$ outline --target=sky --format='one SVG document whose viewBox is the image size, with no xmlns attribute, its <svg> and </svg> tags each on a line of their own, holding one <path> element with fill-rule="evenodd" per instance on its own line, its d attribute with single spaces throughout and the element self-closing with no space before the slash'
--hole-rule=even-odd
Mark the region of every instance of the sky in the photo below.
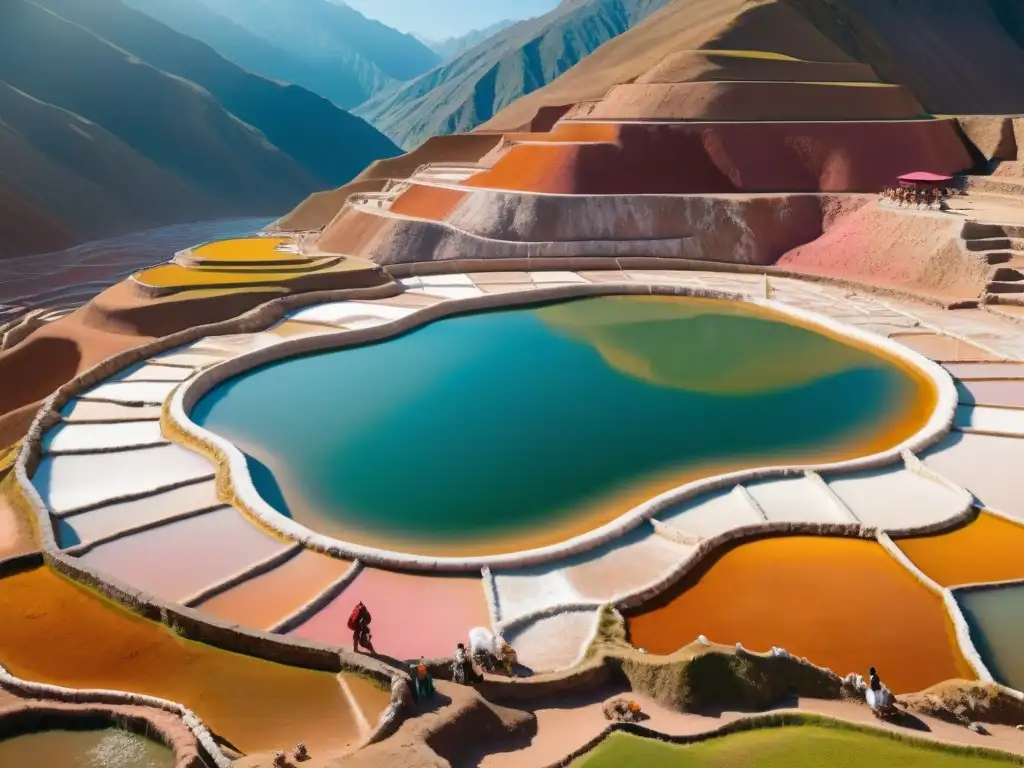
<svg viewBox="0 0 1024 768">
<path fill-rule="evenodd" d="M 343 0 L 347 4 L 367 17 L 376 19 L 403 32 L 412 33 L 428 39 L 439 40 L 462 35 L 477 29 L 481 29 L 504 19 L 518 20 L 538 16 L 554 8 L 561 0 Z"/>
</svg>

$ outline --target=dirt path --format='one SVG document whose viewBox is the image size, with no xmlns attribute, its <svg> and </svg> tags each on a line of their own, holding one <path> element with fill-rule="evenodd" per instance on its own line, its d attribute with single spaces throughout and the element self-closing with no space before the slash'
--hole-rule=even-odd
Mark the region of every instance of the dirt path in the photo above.
<svg viewBox="0 0 1024 768">
<path fill-rule="evenodd" d="M 653 730 L 670 735 L 694 735 L 711 731 L 725 724 L 751 715 L 747 713 L 724 712 L 718 717 L 687 714 L 666 710 L 647 697 L 634 693 L 613 691 L 585 699 L 578 698 L 549 701 L 544 707 L 533 710 L 537 718 L 538 733 L 529 744 L 509 745 L 508 751 L 474 755 L 458 767 L 501 768 L 549 765 L 578 749 L 600 734 L 609 724 L 602 712 L 603 702 L 620 694 L 638 702 L 649 718 L 641 724 Z M 986 726 L 991 735 L 985 736 L 930 717 L 913 715 L 905 720 L 914 726 L 880 723 L 865 706 L 849 702 L 811 699 L 802 699 L 775 711 L 797 711 L 824 715 L 847 721 L 941 742 L 993 748 L 1024 756 L 1024 733 L 1006 726 Z"/>
</svg>

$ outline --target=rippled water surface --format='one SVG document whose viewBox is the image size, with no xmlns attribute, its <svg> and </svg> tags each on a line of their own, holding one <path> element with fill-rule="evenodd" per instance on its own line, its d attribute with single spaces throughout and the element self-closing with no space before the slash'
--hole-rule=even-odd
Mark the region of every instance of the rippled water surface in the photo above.
<svg viewBox="0 0 1024 768">
<path fill-rule="evenodd" d="M 116 729 L 99 730 L 52 730 L 29 734 L 0 741 L 0 767 L 9 768 L 173 768 L 175 761 L 172 751 L 164 745 L 135 734 Z"/>
</svg>

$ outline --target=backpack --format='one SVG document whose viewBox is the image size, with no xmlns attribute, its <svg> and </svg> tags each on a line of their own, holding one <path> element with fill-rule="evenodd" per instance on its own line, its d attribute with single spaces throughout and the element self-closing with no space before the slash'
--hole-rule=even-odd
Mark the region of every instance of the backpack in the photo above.
<svg viewBox="0 0 1024 768">
<path fill-rule="evenodd" d="M 357 627 L 362 612 L 366 610 L 364 605 L 360 602 L 353 609 L 349 617 L 347 624 L 348 629 L 354 631 Z"/>
</svg>

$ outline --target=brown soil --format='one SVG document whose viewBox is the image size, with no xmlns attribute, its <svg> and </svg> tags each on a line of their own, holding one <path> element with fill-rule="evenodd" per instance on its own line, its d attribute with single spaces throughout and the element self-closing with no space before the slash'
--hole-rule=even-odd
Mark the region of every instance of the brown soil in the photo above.
<svg viewBox="0 0 1024 768">
<path fill-rule="evenodd" d="M 370 210 L 363 210 L 347 207 L 330 223 L 315 243 L 315 252 L 357 255 L 368 253 L 368 249 L 382 230 L 397 220 L 377 215 Z"/>
<path fill-rule="evenodd" d="M 751 192 L 878 192 L 911 167 L 952 174 L 970 167 L 973 162 L 953 120 L 907 122 L 837 123 L 622 124 L 615 143 L 514 145 L 491 169 L 467 179 L 465 186 L 578 195 L 623 194 L 685 194 Z"/>
<path fill-rule="evenodd" d="M 1015 160 L 1018 156 L 1018 149 L 1014 129 L 1015 120 L 1009 117 L 985 115 L 981 116 L 960 116 L 956 119 L 967 138 L 984 160 Z"/>
<path fill-rule="evenodd" d="M 976 298 L 984 289 L 990 269 L 984 259 L 963 251 L 958 241 L 960 220 L 941 215 L 882 209 L 873 203 L 839 220 L 818 239 L 794 249 L 779 259 L 777 266 L 799 272 L 860 280 L 878 285 L 910 288 L 949 300 Z"/>
<path fill-rule="evenodd" d="M 405 179 L 412 175 L 418 167 L 427 163 L 450 162 L 476 162 L 494 147 L 500 139 L 493 136 L 477 134 L 434 136 L 415 149 L 398 157 L 375 161 L 350 183 L 337 189 L 312 195 L 291 212 L 269 228 L 281 231 L 300 231 L 317 229 L 326 225 L 338 214 L 351 194 L 358 192 L 379 191 L 387 179 Z"/>
<path fill-rule="evenodd" d="M 397 198 L 391 206 L 391 213 L 429 219 L 443 222 L 448 216 L 466 197 L 468 193 L 448 188 L 418 185 L 414 184 Z"/>
<path fill-rule="evenodd" d="M 875 84 L 792 83 L 786 82 L 696 82 L 698 83 L 636 84 L 614 86 L 596 105 L 586 107 L 585 118 L 596 120 L 615 119 L 738 121 L 786 121 L 911 119 L 925 117 L 925 110 L 907 90 L 901 87 Z M 570 120 L 576 115 L 571 111 L 565 118 Z"/>
<path fill-rule="evenodd" d="M 396 733 L 379 743 L 371 745 L 351 755 L 340 757 L 313 755 L 313 759 L 299 764 L 302 768 L 378 768 L 382 766 L 402 766 L 408 768 L 445 768 L 452 765 L 461 765 L 478 753 L 478 744 L 485 743 L 498 750 L 508 745 L 513 748 L 533 737 L 536 732 L 536 720 L 532 714 L 496 705 L 485 700 L 472 688 L 435 680 L 436 694 L 433 700 L 419 705 L 410 703 L 406 719 Z M 271 755 L 253 755 L 234 763 L 235 768 L 272 768 Z"/>
<path fill-rule="evenodd" d="M 938 684 L 918 693 L 900 696 L 900 701 L 914 710 L 945 721 L 963 724 L 969 722 L 992 723 L 1013 726 L 1024 725 L 1024 701 L 1008 693 L 1001 687 L 985 683 L 961 680 L 954 680 Z"/>
<path fill-rule="evenodd" d="M 59 221 L 25 199 L 23 194 L 0 182 L 0 234 L 0 259 L 5 257 L 62 250 L 71 247 L 80 242 L 81 238 L 67 228 Z"/>
<path fill-rule="evenodd" d="M 625 33 L 613 39 L 548 85 L 517 100 L 481 127 L 490 130 L 512 130 L 524 124 L 542 106 L 570 103 L 602 98 L 612 86 L 633 81 L 661 64 L 670 55 L 694 50 L 770 52 L 813 62 L 852 63 L 852 59 L 815 29 L 805 17 L 784 2 L 745 3 L 741 0 L 677 0 Z M 770 57 L 753 60 L 744 72 L 748 80 L 776 79 L 759 75 L 758 61 L 768 62 L 765 66 L 775 72 L 777 68 Z"/>
<path fill-rule="evenodd" d="M 878 78 L 869 65 L 860 63 L 807 61 L 788 59 L 756 58 L 740 53 L 705 51 L 681 51 L 670 54 L 655 66 L 636 79 L 636 84 L 676 83 L 710 81 L 767 81 L 816 83 L 837 82 L 849 83 L 866 82 L 877 82 Z"/>
</svg>

